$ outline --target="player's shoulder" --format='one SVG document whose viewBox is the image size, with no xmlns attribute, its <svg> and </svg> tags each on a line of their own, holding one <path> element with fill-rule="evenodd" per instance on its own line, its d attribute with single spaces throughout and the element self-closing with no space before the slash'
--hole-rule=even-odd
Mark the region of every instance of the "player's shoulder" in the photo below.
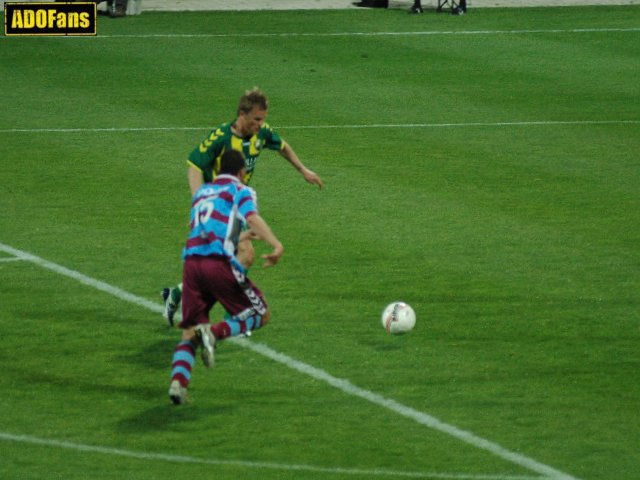
<svg viewBox="0 0 640 480">
<path fill-rule="evenodd" d="M 237 192 L 238 196 L 246 198 L 250 198 L 255 201 L 257 197 L 256 191 L 251 187 L 245 184 L 241 183 L 240 182 L 237 186 Z"/>
<path fill-rule="evenodd" d="M 263 123 L 259 131 L 259 133 L 263 134 L 263 135 L 267 134 L 271 134 L 275 132 L 273 128 L 270 124 L 265 122 L 266 123 Z"/>
<path fill-rule="evenodd" d="M 208 161 L 228 145 L 231 132 L 231 127 L 230 123 L 225 123 L 213 128 L 200 144 L 193 150 L 189 158 L 191 159 L 198 158 L 208 158 Z"/>
<path fill-rule="evenodd" d="M 222 138 L 230 136 L 232 133 L 231 127 L 233 122 L 225 122 L 213 128 L 210 132 L 210 139 L 217 138 Z"/>
<path fill-rule="evenodd" d="M 242 181 L 235 176 L 227 174 L 219 174 L 213 182 L 212 184 L 217 188 L 238 193 L 242 193 L 253 192 L 253 189 L 242 183 Z"/>
<path fill-rule="evenodd" d="M 205 183 L 195 192 L 192 199 L 192 203 L 196 203 L 205 198 L 213 197 L 217 195 L 218 191 L 217 186 L 212 183 Z"/>
<path fill-rule="evenodd" d="M 239 181 L 235 184 L 238 192 L 247 193 L 254 195 L 255 194 L 255 190 L 251 187 L 245 184 L 240 181 Z"/>
<path fill-rule="evenodd" d="M 258 133 L 259 140 L 264 142 L 265 147 L 271 149 L 280 149 L 282 145 L 282 139 L 278 132 L 272 128 L 270 124 L 264 123 Z"/>
</svg>

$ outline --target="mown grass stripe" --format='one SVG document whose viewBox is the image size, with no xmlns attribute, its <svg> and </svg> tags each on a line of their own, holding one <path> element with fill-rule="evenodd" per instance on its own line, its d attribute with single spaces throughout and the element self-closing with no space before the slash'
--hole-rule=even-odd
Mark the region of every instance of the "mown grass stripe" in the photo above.
<svg viewBox="0 0 640 480">
<path fill-rule="evenodd" d="M 322 381 L 350 395 L 361 398 L 395 413 L 401 415 L 427 427 L 446 434 L 493 455 L 554 480 L 577 480 L 576 478 L 519 453 L 513 452 L 495 443 L 440 420 L 428 414 L 416 410 L 371 391 L 356 386 L 347 380 L 335 377 L 325 371 L 278 352 L 265 345 L 239 338 L 232 338 L 233 342 L 280 363 L 292 369 Z M 162 306 L 113 286 L 24 251 L 0 243 L 0 250 L 33 263 L 37 265 L 73 279 L 123 300 L 159 313 L 163 311 Z"/>
</svg>

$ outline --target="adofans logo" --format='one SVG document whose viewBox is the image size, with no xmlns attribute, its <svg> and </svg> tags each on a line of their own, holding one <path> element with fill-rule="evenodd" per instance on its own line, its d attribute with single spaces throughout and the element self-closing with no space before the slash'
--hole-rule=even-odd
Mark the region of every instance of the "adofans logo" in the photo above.
<svg viewBox="0 0 640 480">
<path fill-rule="evenodd" d="M 65 35 L 69 36 L 96 35 L 96 2 L 88 2 L 18 3 L 8 2 L 4 5 L 5 35 Z"/>
</svg>

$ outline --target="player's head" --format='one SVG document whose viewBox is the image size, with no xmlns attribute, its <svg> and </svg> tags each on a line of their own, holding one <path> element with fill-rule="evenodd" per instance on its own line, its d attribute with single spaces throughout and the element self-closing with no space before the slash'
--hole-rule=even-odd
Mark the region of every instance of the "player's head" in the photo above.
<svg viewBox="0 0 640 480">
<path fill-rule="evenodd" d="M 257 108 L 264 111 L 268 110 L 268 100 L 266 96 L 258 87 L 254 87 L 253 89 L 245 91 L 244 95 L 240 99 L 238 107 L 238 116 L 242 113 L 247 113 L 251 112 L 255 108 Z"/>
<path fill-rule="evenodd" d="M 238 115 L 235 125 L 241 135 L 247 137 L 255 135 L 260 129 L 264 123 L 267 115 L 268 105 L 268 100 L 266 96 L 257 86 L 251 90 L 247 90 L 240 100 L 237 113 Z"/>
<path fill-rule="evenodd" d="M 219 174 L 227 174 L 235 176 L 241 179 L 244 175 L 245 171 L 245 159 L 241 152 L 234 150 L 226 150 L 221 157 Z"/>
</svg>

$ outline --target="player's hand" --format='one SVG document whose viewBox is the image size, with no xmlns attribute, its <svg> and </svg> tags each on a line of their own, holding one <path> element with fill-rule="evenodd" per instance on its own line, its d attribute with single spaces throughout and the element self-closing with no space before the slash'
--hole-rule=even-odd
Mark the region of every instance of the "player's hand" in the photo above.
<svg viewBox="0 0 640 480">
<path fill-rule="evenodd" d="M 319 186 L 319 190 L 323 188 L 323 183 L 320 177 L 314 172 L 306 168 L 302 169 L 302 174 L 305 179 L 308 183 L 314 184 Z"/>
<path fill-rule="evenodd" d="M 283 253 L 283 248 L 282 244 L 278 244 L 271 253 L 262 255 L 261 257 L 264 261 L 263 263 L 263 267 L 269 267 L 277 264 L 281 257 Z"/>
</svg>

